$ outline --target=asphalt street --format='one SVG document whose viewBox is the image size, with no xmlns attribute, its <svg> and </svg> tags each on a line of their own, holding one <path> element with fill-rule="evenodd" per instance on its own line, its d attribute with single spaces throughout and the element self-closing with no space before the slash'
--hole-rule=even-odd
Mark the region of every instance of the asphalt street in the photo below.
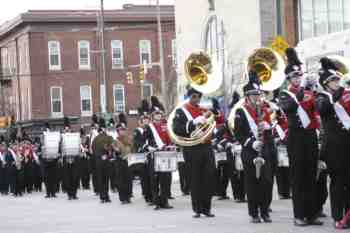
<svg viewBox="0 0 350 233">
<path fill-rule="evenodd" d="M 45 199 L 43 193 L 27 194 L 20 198 L 9 196 L 0 196 L 0 233 L 235 233 L 323 233 L 340 232 L 333 229 L 331 217 L 323 219 L 326 225 L 315 227 L 297 227 L 293 225 L 291 200 L 274 200 L 272 206 L 273 211 L 271 215 L 274 223 L 266 224 L 253 224 L 249 222 L 246 203 L 237 204 L 232 200 L 219 201 L 214 197 L 213 212 L 216 216 L 215 218 L 207 218 L 193 219 L 189 196 L 183 197 L 179 191 L 179 183 L 173 183 L 173 194 L 176 199 L 171 202 L 175 209 L 156 211 L 151 207 L 147 206 L 141 197 L 139 186 L 135 187 L 133 202 L 129 205 L 121 205 L 116 194 L 111 194 L 112 204 L 101 204 L 97 196 L 90 191 L 78 191 L 79 201 L 68 201 L 65 194 L 60 193 L 56 199 Z M 329 204 L 327 203 L 326 212 L 329 216 Z M 349 229 L 342 232 L 350 232 Z"/>
</svg>

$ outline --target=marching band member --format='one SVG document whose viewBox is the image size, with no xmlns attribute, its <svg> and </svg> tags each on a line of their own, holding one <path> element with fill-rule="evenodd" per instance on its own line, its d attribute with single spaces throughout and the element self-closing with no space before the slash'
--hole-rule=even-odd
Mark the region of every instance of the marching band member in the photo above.
<svg viewBox="0 0 350 233">
<path fill-rule="evenodd" d="M 14 196 L 21 196 L 23 195 L 24 187 L 24 171 L 23 169 L 24 163 L 23 148 L 21 144 L 17 143 L 13 145 L 13 146 L 10 150 L 10 152 L 14 159 L 14 163 L 15 167 L 13 181 L 12 185 L 13 185 Z"/>
<path fill-rule="evenodd" d="M 25 159 L 24 160 L 24 170 L 25 186 L 27 193 L 31 193 L 33 191 L 34 187 L 34 173 L 35 165 L 36 161 L 35 161 L 33 148 L 30 142 L 28 141 L 24 141 L 23 144 L 23 154 Z"/>
<path fill-rule="evenodd" d="M 226 154 L 226 162 L 218 164 L 219 181 L 218 190 L 219 200 L 224 200 L 229 199 L 226 192 L 229 182 L 231 182 L 231 186 L 233 193 L 234 198 L 236 197 L 234 189 L 235 188 L 234 183 L 234 165 L 235 167 L 234 159 L 234 155 L 232 152 L 234 145 L 234 140 L 233 136 L 228 128 L 227 123 L 225 125 L 218 129 L 214 135 L 215 146 L 218 151 L 224 151 Z"/>
<path fill-rule="evenodd" d="M 63 163 L 63 181 L 64 185 L 68 198 L 68 200 L 76 200 L 78 199 L 77 194 L 79 183 L 80 170 L 79 165 L 79 156 L 81 155 L 66 154 L 65 148 L 63 148 L 64 145 L 62 144 L 64 135 L 67 133 L 71 133 L 72 132 L 68 118 L 65 118 L 64 123 L 64 129 L 61 140 L 61 148 L 60 150 L 62 155 Z"/>
<path fill-rule="evenodd" d="M 116 141 L 114 150 L 115 150 L 117 155 L 116 166 L 116 182 L 118 190 L 119 198 L 122 204 L 127 204 L 131 203 L 132 185 L 132 181 L 130 171 L 128 165 L 128 156 L 132 151 L 132 145 L 131 141 L 128 136 L 126 127 L 124 123 L 118 123 L 117 127 L 118 137 Z"/>
<path fill-rule="evenodd" d="M 35 138 L 34 142 L 33 151 L 33 156 L 35 161 L 34 166 L 34 190 L 37 192 L 41 192 L 42 190 L 42 184 L 43 180 L 42 167 L 43 163 L 41 162 L 42 160 L 42 154 L 40 138 Z"/>
<path fill-rule="evenodd" d="M 319 166 L 328 167 L 331 179 L 330 188 L 330 195 L 332 216 L 335 222 L 335 228 L 342 229 L 346 227 L 341 221 L 344 215 L 349 209 L 348 202 L 350 198 L 347 191 L 350 187 L 350 172 L 349 168 L 350 162 L 348 151 L 348 145 L 350 137 L 349 129 L 350 129 L 349 119 L 350 109 L 350 90 L 342 88 L 339 84 L 342 74 L 338 72 L 337 68 L 331 60 L 327 58 L 322 58 L 321 60 L 322 68 L 319 73 L 319 82 L 323 89 L 325 90 L 318 94 L 316 104 L 321 117 L 324 130 L 324 136 L 322 146 L 321 160 L 327 163 L 325 164 L 320 163 Z"/>
<path fill-rule="evenodd" d="M 8 191 L 7 179 L 6 170 L 6 162 L 5 158 L 7 151 L 6 152 L 6 147 L 5 142 L 1 142 L 0 147 L 0 193 L 3 195 L 7 195 Z"/>
<path fill-rule="evenodd" d="M 315 106 L 315 98 L 312 92 L 304 89 L 308 84 L 308 79 L 305 78 L 302 80 L 303 73 L 301 67 L 301 63 L 298 58 L 296 52 L 293 48 L 287 48 L 286 53 L 288 60 L 288 64 L 285 70 L 285 73 L 289 82 L 289 86 L 288 90 L 283 90 L 280 95 L 279 99 L 282 110 L 286 113 L 288 120 L 288 137 L 287 148 L 290 161 L 292 180 L 292 193 L 294 216 L 294 223 L 296 226 L 317 225 L 324 224 L 318 219 L 316 201 L 316 177 L 318 158 L 318 140 L 316 130 L 319 125 L 317 118 L 317 114 Z"/>
<path fill-rule="evenodd" d="M 99 130 L 99 135 L 95 137 L 92 143 L 92 151 L 96 159 L 96 167 L 98 182 L 98 186 L 101 203 L 107 203 L 111 202 L 109 195 L 109 186 L 111 167 L 111 162 L 114 158 L 114 153 L 112 145 L 115 143 L 112 137 L 106 134 L 106 127 L 104 119 L 100 119 Z"/>
<path fill-rule="evenodd" d="M 90 157 L 89 148 L 90 142 L 89 138 L 85 133 L 83 128 L 80 129 L 81 143 L 81 154 L 82 154 L 80 163 L 81 165 L 81 178 L 80 176 L 82 187 L 85 191 L 86 190 L 90 189 Z"/>
<path fill-rule="evenodd" d="M 152 114 L 152 121 L 146 128 L 146 137 L 148 141 L 147 149 L 149 152 L 162 151 L 166 150 L 168 146 L 172 145 L 167 130 L 167 124 L 164 118 L 164 114 L 159 108 L 155 108 Z M 156 172 L 155 170 L 154 161 L 152 161 L 151 170 L 151 181 L 152 193 L 153 201 L 155 205 L 155 210 L 164 209 L 170 209 L 174 207 L 170 206 L 168 200 L 171 192 L 171 188 L 172 176 L 171 172 Z"/>
<path fill-rule="evenodd" d="M 99 195 L 99 184 L 98 180 L 96 164 L 97 164 L 97 158 L 93 152 L 92 148 L 92 144 L 94 140 L 98 135 L 98 119 L 95 113 L 92 118 L 92 123 L 90 132 L 89 137 L 89 147 L 90 161 L 90 165 L 92 176 L 92 182 L 94 193 L 97 195 Z"/>
<path fill-rule="evenodd" d="M 203 214 L 208 217 L 216 217 L 211 211 L 211 202 L 214 191 L 215 167 L 214 155 L 213 152 L 210 139 L 208 141 L 198 145 L 187 147 L 183 147 L 183 151 L 185 162 L 189 164 L 191 171 L 190 170 L 191 176 L 191 190 L 192 208 L 195 214 L 193 217 L 198 219 L 202 213 Z M 189 102 L 182 107 L 176 110 L 176 112 L 173 125 L 174 125 L 173 131 L 180 136 L 187 137 L 200 125 L 206 123 L 207 119 L 208 111 L 199 106 L 202 95 L 203 94 L 192 88 L 188 90 L 187 96 L 189 97 Z"/>
<path fill-rule="evenodd" d="M 287 147 L 288 125 L 288 121 L 286 116 L 283 111 L 280 109 L 276 111 L 276 120 L 274 128 L 274 135 L 276 139 L 277 145 L 279 147 L 281 147 L 286 150 L 278 150 L 278 166 L 276 174 L 277 185 L 279 197 L 281 199 L 290 199 L 290 190 L 291 186 L 290 177 L 290 171 L 288 162 L 289 163 L 288 155 L 286 145 Z M 285 154 L 279 154 L 285 152 Z"/>
<path fill-rule="evenodd" d="M 58 190 L 57 188 L 58 184 L 58 155 L 57 156 L 56 158 L 48 158 L 44 157 L 43 159 L 44 163 L 44 181 L 46 189 L 46 194 L 45 198 L 56 198 L 56 194 Z M 48 123 L 46 123 L 46 131 L 50 133 L 50 127 Z M 58 154 L 58 150 L 57 153 Z"/>
<path fill-rule="evenodd" d="M 262 218 L 264 222 L 272 222 L 268 211 L 272 198 L 272 187 L 273 183 L 272 170 L 272 163 L 274 147 L 271 125 L 270 112 L 263 103 L 261 97 L 261 92 L 258 84 L 251 81 L 243 87 L 245 98 L 245 102 L 243 106 L 237 110 L 234 123 L 235 127 L 234 132 L 237 139 L 240 143 L 242 147 L 241 155 L 245 173 L 245 184 L 248 202 L 248 210 L 252 223 L 260 223 Z M 261 173 L 260 178 L 257 174 L 257 166 L 261 166 Z M 257 75 L 253 72 L 249 73 L 251 80 Z"/>
<path fill-rule="evenodd" d="M 139 163 L 141 164 L 136 164 L 131 166 L 130 169 L 140 177 L 141 181 L 141 183 L 142 193 L 146 202 L 150 204 L 152 203 L 151 177 L 150 176 L 150 163 L 145 163 L 143 164 Z M 150 120 L 148 115 L 141 115 L 139 121 L 138 120 L 139 127 L 137 127 L 134 131 L 133 136 L 133 140 L 135 151 L 138 153 L 146 153 L 147 142 L 146 131 L 146 126 L 149 124 Z"/>
</svg>

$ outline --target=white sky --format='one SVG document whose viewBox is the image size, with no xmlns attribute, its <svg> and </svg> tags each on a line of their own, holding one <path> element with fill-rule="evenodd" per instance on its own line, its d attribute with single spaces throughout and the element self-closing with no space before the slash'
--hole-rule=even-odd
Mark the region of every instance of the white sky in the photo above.
<svg viewBox="0 0 350 233">
<path fill-rule="evenodd" d="M 25 12 L 30 9 L 30 10 L 39 9 L 94 9 L 99 8 L 100 0 L 1 0 L 0 15 L 0 24 L 7 20 L 14 18 L 19 14 Z M 104 4 L 106 9 L 112 9 L 121 8 L 122 5 L 127 3 L 140 4 L 147 4 L 151 3 L 155 4 L 157 0 L 104 0 Z M 175 0 L 159 0 L 161 4 L 174 4 Z"/>
</svg>

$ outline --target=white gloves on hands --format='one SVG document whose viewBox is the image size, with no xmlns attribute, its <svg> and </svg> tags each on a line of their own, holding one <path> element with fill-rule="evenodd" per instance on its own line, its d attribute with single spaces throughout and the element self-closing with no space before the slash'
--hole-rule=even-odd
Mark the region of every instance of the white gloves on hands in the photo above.
<svg viewBox="0 0 350 233">
<path fill-rule="evenodd" d="M 218 144 L 217 147 L 218 151 L 224 151 L 224 147 L 220 144 Z"/>
<path fill-rule="evenodd" d="M 193 120 L 193 123 L 196 125 L 200 124 L 204 124 L 206 122 L 206 118 L 203 116 L 199 116 Z"/>
<path fill-rule="evenodd" d="M 258 157 L 253 160 L 254 165 L 264 165 L 265 164 L 265 160 L 261 157 Z"/>
<path fill-rule="evenodd" d="M 327 166 L 325 162 L 321 160 L 319 160 L 318 163 L 318 169 L 321 170 L 326 170 L 327 168 Z"/>
<path fill-rule="evenodd" d="M 158 149 L 156 148 L 151 146 L 147 146 L 149 147 L 147 148 L 149 152 L 154 152 Z"/>
<path fill-rule="evenodd" d="M 253 142 L 252 147 L 255 151 L 259 152 L 261 149 L 263 145 L 263 143 L 261 141 L 257 140 Z"/>
</svg>

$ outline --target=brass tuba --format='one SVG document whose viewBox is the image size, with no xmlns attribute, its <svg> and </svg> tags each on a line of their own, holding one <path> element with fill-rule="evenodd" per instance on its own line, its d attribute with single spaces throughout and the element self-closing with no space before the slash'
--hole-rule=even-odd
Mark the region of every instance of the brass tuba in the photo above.
<svg viewBox="0 0 350 233">
<path fill-rule="evenodd" d="M 284 72 L 285 68 L 285 62 L 282 56 L 272 49 L 263 47 L 255 50 L 253 52 L 247 59 L 246 66 L 245 74 L 247 77 L 250 71 L 255 71 L 258 77 L 261 84 L 260 86 L 261 90 L 266 91 L 272 91 L 277 89 L 281 87 L 285 80 L 285 76 Z M 240 101 L 235 104 L 230 113 L 228 119 L 228 123 L 230 130 L 234 131 L 234 120 L 237 110 L 243 106 L 244 102 L 244 97 Z"/>
<path fill-rule="evenodd" d="M 221 87 L 223 79 L 222 73 L 219 67 L 217 62 L 213 60 L 206 54 L 202 52 L 197 53 L 193 53 L 186 59 L 185 64 L 185 75 L 189 82 L 189 85 L 193 88 L 204 94 L 211 94 L 217 91 Z M 176 135 L 173 129 L 173 122 L 175 115 L 176 110 L 184 105 L 187 101 L 184 101 L 177 106 L 170 114 L 168 118 L 167 125 L 169 136 L 174 143 L 184 147 L 194 146 L 203 143 L 211 137 L 212 133 L 216 126 L 215 117 L 213 113 L 207 112 L 207 122 L 204 124 L 199 126 L 195 131 L 191 133 L 190 137 L 183 137 Z"/>
<path fill-rule="evenodd" d="M 255 71 L 257 74 L 261 83 L 261 90 L 266 91 L 272 91 L 278 88 L 283 84 L 285 80 L 285 76 L 284 72 L 285 68 L 285 63 L 282 56 L 277 53 L 277 52 L 270 48 L 263 47 L 255 50 L 253 52 L 248 58 L 248 61 L 246 67 L 246 75 L 248 75 L 249 71 Z"/>
</svg>

